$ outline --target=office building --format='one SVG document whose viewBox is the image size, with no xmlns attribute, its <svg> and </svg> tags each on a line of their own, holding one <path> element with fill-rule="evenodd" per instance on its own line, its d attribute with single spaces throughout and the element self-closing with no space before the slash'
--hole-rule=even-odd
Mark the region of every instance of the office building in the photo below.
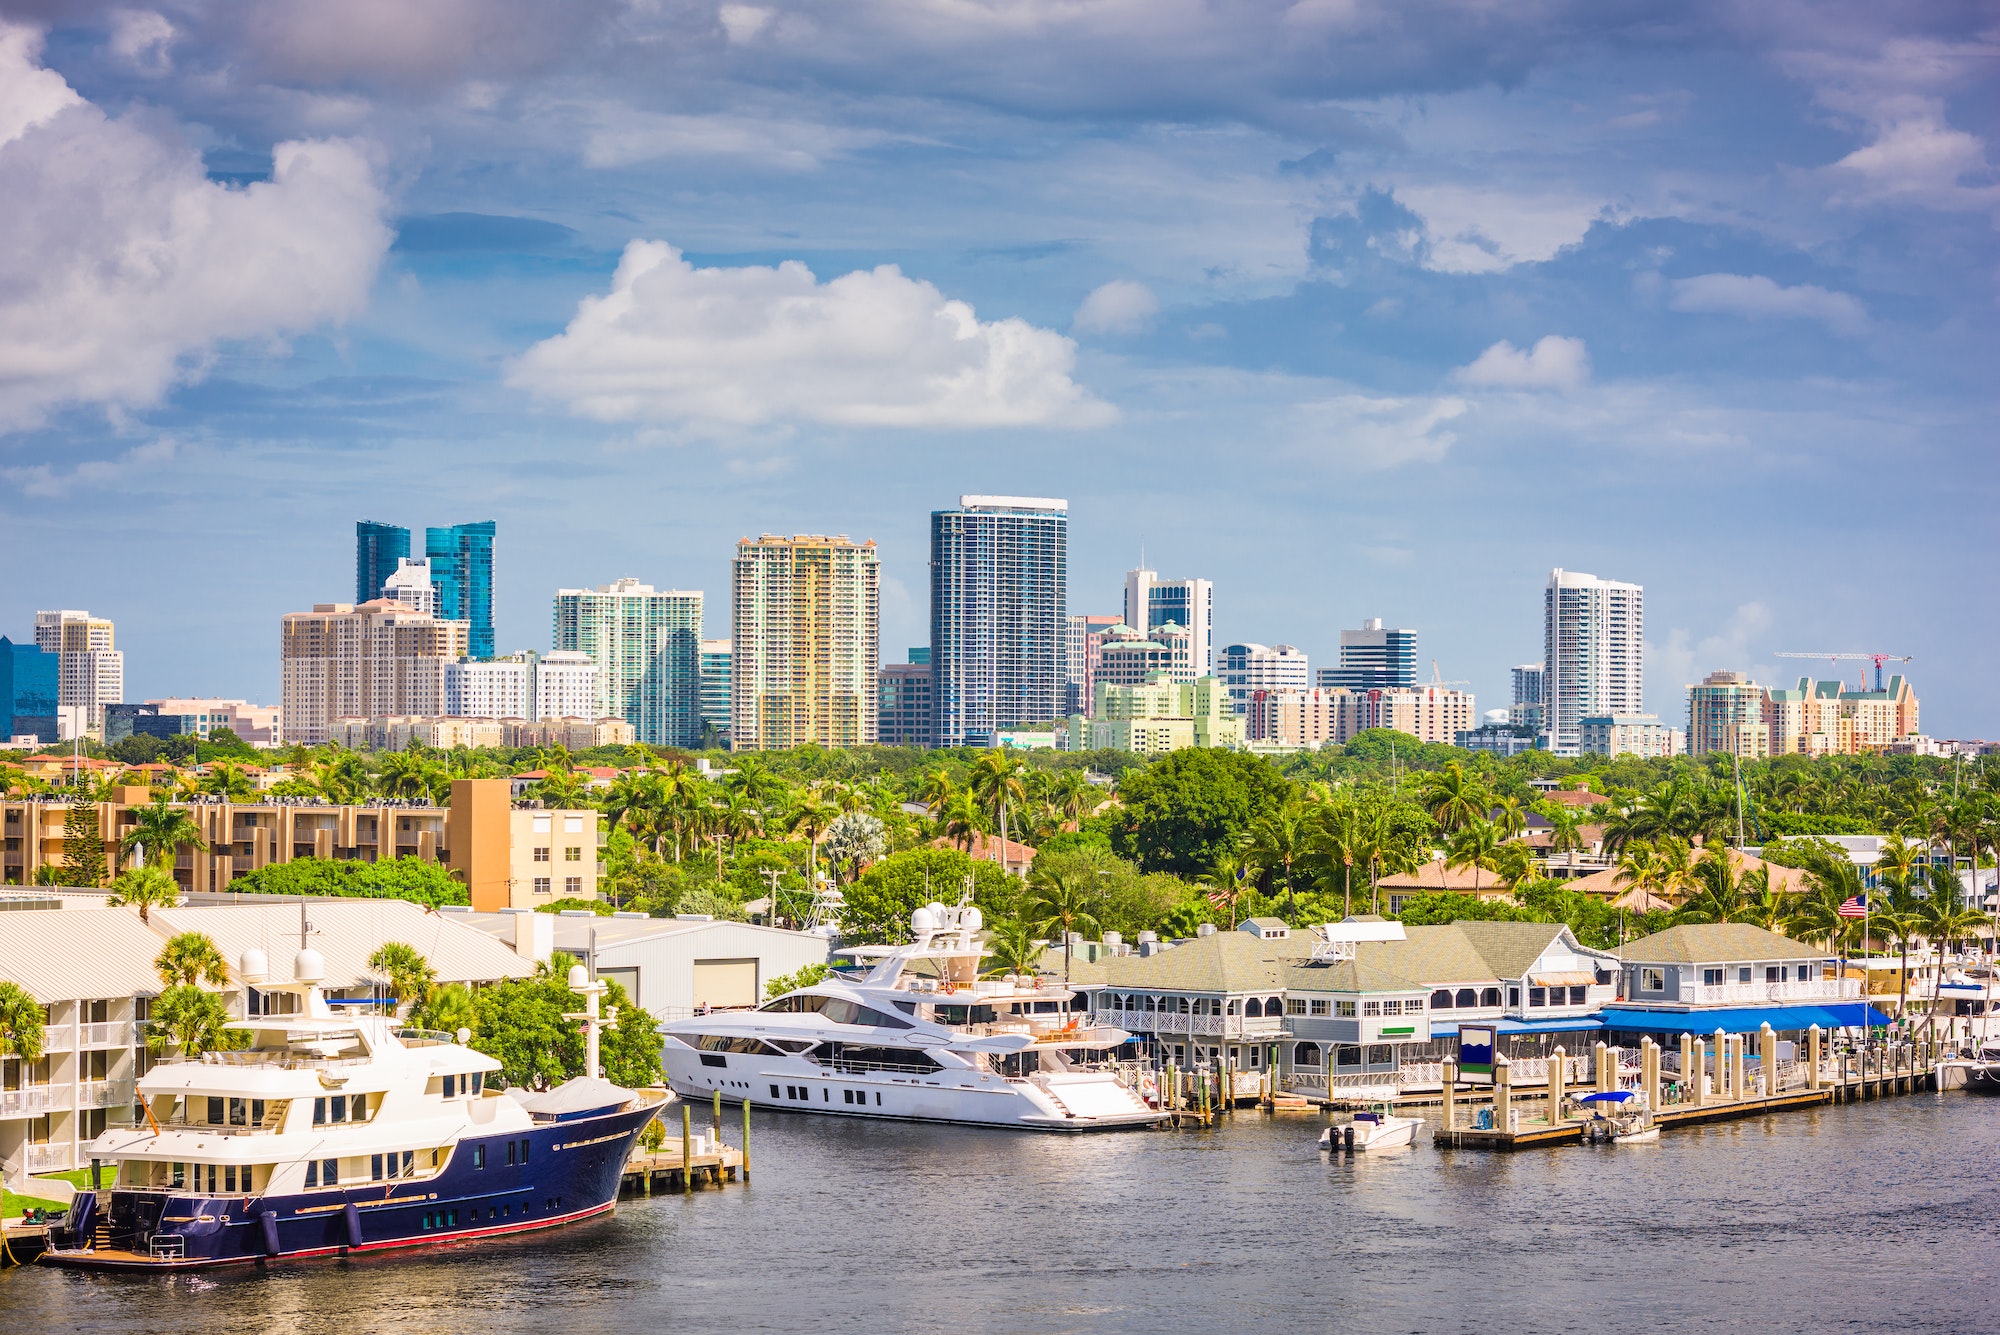
<svg viewBox="0 0 2000 1335">
<path fill-rule="evenodd" d="M 1091 707 L 1095 674 L 1104 637 L 1112 627 L 1123 624 L 1118 616 L 1093 614 L 1074 614 L 1067 617 L 1064 653 L 1065 714 L 1086 713 Z"/>
<path fill-rule="evenodd" d="M 1582 718 L 1643 714 L 1643 590 L 1640 585 L 1600 579 L 1593 575 L 1559 569 L 1552 570 L 1545 590 L 1544 627 L 1546 673 L 1544 677 L 1545 726 L 1552 734 L 1551 749 L 1559 754 L 1578 754 Z"/>
<path fill-rule="evenodd" d="M 872 539 L 857 545 L 844 536 L 769 535 L 739 541 L 733 567 L 730 747 L 734 750 L 782 749 L 809 744 L 838 747 L 872 744 L 877 740 L 880 560 Z"/>
<path fill-rule="evenodd" d="M 1210 672 L 1213 665 L 1212 582 L 1205 579 L 1161 581 L 1155 571 L 1143 567 L 1127 572 L 1125 587 L 1124 622 L 1147 635 L 1165 625 L 1176 625 L 1187 632 L 1189 640 L 1188 663 L 1175 669 L 1177 681 L 1191 681 Z"/>
<path fill-rule="evenodd" d="M 467 627 L 463 621 L 440 620 L 382 598 L 361 605 L 319 604 L 312 611 L 284 615 L 281 633 L 281 725 L 286 741 L 312 746 L 328 740 L 334 719 L 444 714 L 448 668 L 466 655 Z"/>
<path fill-rule="evenodd" d="M 554 649 L 583 654 L 598 667 L 598 701 L 593 716 L 622 718 L 633 726 L 638 740 L 651 745 L 698 748 L 701 741 L 701 686 L 699 658 L 704 602 L 700 591 L 658 590 L 635 579 L 624 578 L 594 589 L 559 589 L 554 601 Z"/>
<path fill-rule="evenodd" d="M 703 749 L 729 749 L 733 642 L 726 639 L 702 639 L 699 652 L 702 732 Z"/>
<path fill-rule="evenodd" d="M 1661 723 L 1655 715 L 1644 714 L 1620 715 L 1586 716 L 1579 721 L 1579 739 L 1580 753 L 1614 758 L 1629 755 L 1644 759 L 1664 758 L 1684 754 L 1684 736 L 1681 730 Z"/>
<path fill-rule="evenodd" d="M 1136 686 L 1146 683 L 1156 674 L 1164 673 L 1174 682 L 1193 680 L 1187 674 L 1190 662 L 1191 638 L 1184 628 L 1168 623 L 1145 633 L 1121 623 L 1105 632 L 1099 647 L 1099 658 L 1093 673 L 1093 701 L 1097 684 Z"/>
<path fill-rule="evenodd" d="M 196 713 L 166 708 L 156 703 L 121 703 L 105 706 L 102 738 L 105 746 L 114 746 L 136 735 L 163 739 L 184 736 L 200 740 L 200 716 Z"/>
<path fill-rule="evenodd" d="M 1189 747 L 1241 748 L 1245 741 L 1244 719 L 1236 714 L 1221 681 L 1208 675 L 1191 682 L 1176 682 L 1163 670 L 1141 684 L 1127 685 L 1101 681 L 1096 688 L 1092 716 L 1072 716 L 1066 732 L 1068 750 L 1107 749 L 1144 754 L 1160 754 Z"/>
<path fill-rule="evenodd" d="M 1252 696 L 1259 691 L 1270 693 L 1306 691 L 1310 683 L 1307 655 L 1292 645 L 1267 646 L 1255 643 L 1239 643 L 1224 647 L 1220 652 L 1216 674 L 1228 691 L 1237 714 L 1248 715 Z"/>
<path fill-rule="evenodd" d="M 430 565 L 430 576 L 437 589 L 440 619 L 467 622 L 469 657 L 482 659 L 494 656 L 495 642 L 492 612 L 493 551 L 496 527 L 493 520 L 425 529 L 425 555 Z"/>
<path fill-rule="evenodd" d="M 1320 687 L 1359 690 L 1412 687 L 1416 685 L 1416 635 L 1414 630 L 1385 628 L 1380 618 L 1368 618 L 1358 630 L 1343 630 L 1340 635 L 1338 666 L 1320 668 L 1316 684 Z"/>
<path fill-rule="evenodd" d="M 1770 728 L 1765 718 L 1765 689 L 1738 672 L 1718 671 L 1710 673 L 1700 684 L 1689 687 L 1689 717 L 1686 752 L 1698 756 L 1716 751 L 1743 759 L 1762 759 L 1771 753 Z"/>
<path fill-rule="evenodd" d="M 411 556 L 411 534 L 409 528 L 370 521 L 359 521 L 356 525 L 356 606 L 380 598 L 389 579 L 397 570 L 401 562 Z"/>
<path fill-rule="evenodd" d="M 123 656 L 115 647 L 115 628 L 112 621 L 80 610 L 45 610 L 36 613 L 35 640 L 38 647 L 59 657 L 59 707 L 73 712 L 71 716 L 79 726 L 55 733 L 63 739 L 102 732 L 104 705 L 123 701 Z"/>
<path fill-rule="evenodd" d="M 931 531 L 931 650 L 938 745 L 948 748 L 991 745 L 998 731 L 1059 718 L 1065 701 L 1064 641 L 1067 631 L 1067 502 L 1059 499 L 965 495 L 957 508 L 933 512 Z"/>
<path fill-rule="evenodd" d="M 1516 665 L 1512 670 L 1512 703 L 1508 712 L 1508 723 L 1518 728 L 1525 728 L 1536 735 L 1545 731 L 1545 717 L 1543 708 L 1544 670 L 1542 663 Z"/>
<path fill-rule="evenodd" d="M 1457 734 L 1456 745 L 1463 749 L 1482 752 L 1504 757 L 1509 757 L 1539 748 L 1536 734 L 1526 727 L 1509 723 L 1487 723 L 1478 728 Z"/>
<path fill-rule="evenodd" d="M 444 714 L 451 717 L 492 720 L 537 718 L 535 708 L 537 668 L 536 655 L 524 652 L 497 659 L 463 659 L 447 667 Z M 595 714 L 594 698 L 587 710 Z"/>
<path fill-rule="evenodd" d="M 255 705 L 245 700 L 208 697 L 168 697 L 145 701 L 162 715 L 183 717 L 192 720 L 194 735 L 203 740 L 218 732 L 232 732 L 245 743 L 260 748 L 274 748 L 284 741 L 280 706 Z"/>
<path fill-rule="evenodd" d="M 878 672 L 878 734 L 880 743 L 886 746 L 929 747 L 934 745 L 935 727 L 932 678 L 927 649 L 911 648 L 909 663 L 883 665 Z"/>
<path fill-rule="evenodd" d="M 433 580 L 429 558 L 402 558 L 383 584 L 379 597 L 434 617 L 441 616 L 440 594 Z"/>
<path fill-rule="evenodd" d="M 60 681 L 60 657 L 32 644 L 18 644 L 0 635 L 0 742 L 31 736 L 42 742 L 57 740 Z"/>
</svg>

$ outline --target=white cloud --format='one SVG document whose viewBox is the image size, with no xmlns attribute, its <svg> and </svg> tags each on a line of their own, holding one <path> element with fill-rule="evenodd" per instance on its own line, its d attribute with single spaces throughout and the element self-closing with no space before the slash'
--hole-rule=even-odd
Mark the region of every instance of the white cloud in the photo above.
<svg viewBox="0 0 2000 1335">
<path fill-rule="evenodd" d="M 803 263 L 790 260 L 776 267 L 696 268 L 664 241 L 635 241 L 628 245 L 606 295 L 585 298 L 566 331 L 528 349 L 510 368 L 509 383 L 563 402 L 580 415 L 608 421 L 691 421 L 750 426 L 788 420 L 854 425 L 959 428 L 1044 424 L 1095 425 L 1116 415 L 1071 379 L 1076 345 L 1064 335 L 1012 318 L 981 323 L 971 307 L 888 265 L 820 283 Z"/>
<path fill-rule="evenodd" d="M 196 153 L 129 120 L 112 120 L 35 62 L 33 38 L 0 26 L 0 198 L 9 202 L 0 212 L 0 430 L 34 424 L 56 406 L 75 402 L 140 407 L 156 400 L 217 342 L 305 330 L 359 311 L 392 236 L 381 218 L 386 202 L 361 151 L 341 142 L 288 142 L 275 146 L 273 179 L 235 191 L 208 181 Z"/>
<path fill-rule="evenodd" d="M 1853 296 L 1814 285 L 1782 286 L 1766 276 L 1716 273 L 1672 281 L 1668 306 L 1682 312 L 1732 314 L 1752 318 L 1802 318 L 1820 321 L 1838 333 L 1858 334 L 1866 324 L 1865 307 Z"/>
<path fill-rule="evenodd" d="M 1984 143 L 1979 137 L 1946 124 L 1942 107 L 1925 99 L 1898 99 L 1900 104 L 1876 129 L 1874 140 L 1845 156 L 1826 170 L 1837 181 L 1836 200 L 1843 202 L 1913 202 L 1945 210 L 1990 209 L 2000 204 L 2000 184 L 1994 184 L 1994 167 L 1988 162 Z"/>
<path fill-rule="evenodd" d="M 661 114 L 605 104 L 593 109 L 594 123 L 583 133 L 583 160 L 595 168 L 617 168 L 667 158 L 703 158 L 756 163 L 793 170 L 812 169 L 828 158 L 884 140 L 885 135 L 802 119 L 734 114 Z"/>
<path fill-rule="evenodd" d="M 773 11 L 769 8 L 737 3 L 724 3 L 718 9 L 718 19 L 731 42 L 739 45 L 752 39 L 765 29 L 773 17 Z"/>
<path fill-rule="evenodd" d="M 90 495 L 122 484 L 129 489 L 135 481 L 144 486 L 146 477 L 175 460 L 180 448 L 175 440 L 163 437 L 128 449 L 114 459 L 84 460 L 64 470 L 46 463 L 0 468 L 0 478 L 4 478 L 11 488 L 26 496 L 48 499 L 63 499 L 81 490 Z"/>
<path fill-rule="evenodd" d="M 1148 326 L 1159 309 L 1158 299 L 1145 284 L 1129 280 L 1112 280 L 1093 290 L 1080 306 L 1073 320 L 1073 328 L 1080 332 L 1123 334 L 1136 333 Z"/>
<path fill-rule="evenodd" d="M 1548 335 L 1539 340 L 1530 350 L 1519 349 L 1505 339 L 1494 344 L 1469 365 L 1459 369 L 1454 378 L 1467 385 L 1487 388 L 1574 390 L 1584 385 L 1590 378 L 1590 365 L 1586 347 L 1582 339 Z"/>
<path fill-rule="evenodd" d="M 1298 404 L 1290 414 L 1307 452 L 1365 469 L 1382 470 L 1417 463 L 1433 463 L 1442 460 L 1457 437 L 1444 425 L 1465 414 L 1468 406 L 1459 398 L 1400 398 L 1347 394 Z"/>
<path fill-rule="evenodd" d="M 1665 641 L 1646 643 L 1647 692 L 1662 721 L 1671 725 L 1685 719 L 1686 686 L 1697 683 L 1712 671 L 1740 671 L 1768 686 L 1781 680 L 1780 671 L 1770 663 L 1756 663 L 1755 656 L 1763 652 L 1774 617 L 1764 603 L 1753 601 L 1738 606 L 1722 630 L 1703 636 L 1698 642 L 1686 628 L 1670 628 Z"/>
<path fill-rule="evenodd" d="M 1526 194 L 1511 194 L 1441 182 L 1399 182 L 1393 187 L 1396 198 L 1424 219 L 1427 243 L 1422 250 L 1424 267 L 1447 273 L 1486 273 L 1502 271 L 1519 264 L 1545 261 L 1583 238 L 1593 221 L 1618 215 L 1602 198 L 1570 195 L 1555 189 Z"/>
<path fill-rule="evenodd" d="M 172 68 L 171 45 L 178 34 L 172 23 L 156 11 L 117 11 L 112 17 L 109 45 L 112 51 L 141 73 L 164 74 Z"/>
</svg>

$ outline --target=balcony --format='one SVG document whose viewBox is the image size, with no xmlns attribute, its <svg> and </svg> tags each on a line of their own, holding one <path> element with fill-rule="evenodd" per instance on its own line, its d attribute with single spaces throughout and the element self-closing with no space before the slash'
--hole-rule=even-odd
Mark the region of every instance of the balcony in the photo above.
<svg viewBox="0 0 2000 1335">
<path fill-rule="evenodd" d="M 106 1079 L 81 1082 L 78 1089 L 78 1107 L 85 1109 L 116 1107 L 132 1103 L 134 1099 L 135 1082 L 130 1079 Z"/>
<path fill-rule="evenodd" d="M 69 1111 L 73 1106 L 73 1089 L 68 1083 L 52 1085 L 32 1085 L 16 1090 L 0 1091 L 0 1117 L 32 1117 L 54 1112 Z"/>
<path fill-rule="evenodd" d="M 80 1024 L 76 1026 L 76 1046 L 81 1050 L 131 1047 L 133 1042 L 132 1024 L 125 1021 Z"/>
<path fill-rule="evenodd" d="M 1777 1003 L 1807 1004 L 1860 999 L 1862 995 L 1862 979 L 1825 978 L 1811 981 L 1732 983 L 1716 985 L 1691 985 L 1683 988 L 1681 1000 L 1695 1006 L 1772 1004 Z"/>
<path fill-rule="evenodd" d="M 43 1025 L 42 1051 L 50 1053 L 75 1051 L 76 1025 L 69 1023 Z"/>
<path fill-rule="evenodd" d="M 1197 1015 L 1172 1011 L 1155 1011 L 1096 1010 L 1088 1014 L 1089 1024 L 1118 1027 L 1135 1033 L 1150 1033 L 1238 1039 L 1257 1038 L 1278 1038 L 1287 1036 L 1284 1017 L 1249 1017 L 1230 1015 Z"/>
<path fill-rule="evenodd" d="M 71 1147 L 66 1144 L 31 1144 L 26 1147 L 26 1166 L 29 1173 L 64 1171 L 75 1168 Z"/>
</svg>

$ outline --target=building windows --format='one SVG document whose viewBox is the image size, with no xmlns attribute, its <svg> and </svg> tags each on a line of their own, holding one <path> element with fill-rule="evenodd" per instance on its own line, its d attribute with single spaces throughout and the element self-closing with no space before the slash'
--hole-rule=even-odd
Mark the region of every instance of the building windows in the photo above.
<svg viewBox="0 0 2000 1335">
<path fill-rule="evenodd" d="M 534 846 L 533 851 L 533 862 L 544 863 L 551 861 L 551 851 L 549 846 Z"/>
<path fill-rule="evenodd" d="M 533 893 L 540 895 L 547 895 L 551 893 L 551 877 L 535 877 L 532 884 Z"/>
<path fill-rule="evenodd" d="M 565 862 L 580 862 L 582 858 L 582 846 L 571 845 L 564 848 Z"/>
<path fill-rule="evenodd" d="M 1752 982 L 1752 967 L 1747 966 L 1739 966 L 1737 982 L 1746 984 Z"/>
<path fill-rule="evenodd" d="M 1440 989 L 1433 993 L 1430 1002 L 1432 1010 L 1453 1008 L 1453 993 L 1448 989 Z"/>
<path fill-rule="evenodd" d="M 1361 1015 L 1366 1016 L 1379 1016 L 1382 1012 L 1382 1003 L 1378 1001 L 1368 1001 L 1361 1004 Z"/>
<path fill-rule="evenodd" d="M 569 876 L 564 879 L 565 895 L 573 897 L 583 894 L 583 878 L 579 876 Z"/>
<path fill-rule="evenodd" d="M 1803 982 L 1818 980 L 1818 966 L 1814 964 L 1800 964 L 1797 969 L 1797 980 Z"/>
<path fill-rule="evenodd" d="M 1287 998 L 1285 1004 L 1285 1013 L 1289 1015 L 1304 1015 L 1308 1013 L 1305 998 Z"/>
<path fill-rule="evenodd" d="M 1335 1013 L 1337 1017 L 1351 1018 L 1356 1015 L 1356 1002 L 1351 1000 L 1340 1000 L 1335 1003 Z"/>
<path fill-rule="evenodd" d="M 1293 1059 L 1294 1067 L 1318 1067 L 1321 1063 L 1320 1050 L 1317 1044 L 1306 1042 L 1295 1044 Z"/>
<path fill-rule="evenodd" d="M 1398 1000 L 1386 1000 L 1381 1003 L 1381 1014 L 1385 1016 L 1397 1016 L 1403 1013 L 1403 1003 Z"/>
<path fill-rule="evenodd" d="M 1765 982 L 1772 983 L 1783 981 L 1784 970 L 1783 966 L 1766 966 L 1765 973 Z"/>
<path fill-rule="evenodd" d="M 1547 1004 L 1546 989 L 1539 987 L 1529 987 L 1528 992 L 1528 1007 L 1533 1008 L 1543 1007 Z"/>
<path fill-rule="evenodd" d="M 1328 1014 L 1329 1004 L 1326 999 L 1314 998 L 1309 1001 L 1309 1014 L 1316 1016 L 1324 1016 Z"/>
<path fill-rule="evenodd" d="M 1569 1005 L 1586 1005 L 1587 991 L 1586 986 L 1573 986 L 1568 989 L 1569 995 Z"/>
<path fill-rule="evenodd" d="M 1703 968 L 1702 981 L 1704 986 L 1721 986 L 1724 981 L 1724 970 L 1719 967 Z"/>
<path fill-rule="evenodd" d="M 1519 1007 L 1521 998 L 1521 992 L 1519 986 L 1510 986 L 1508 989 L 1508 1001 L 1507 1003 L 1509 1007 Z"/>
<path fill-rule="evenodd" d="M 1640 973 L 1640 991 L 1645 992 L 1665 992 L 1665 974 L 1663 969 L 1653 968 L 1641 968 Z"/>
</svg>

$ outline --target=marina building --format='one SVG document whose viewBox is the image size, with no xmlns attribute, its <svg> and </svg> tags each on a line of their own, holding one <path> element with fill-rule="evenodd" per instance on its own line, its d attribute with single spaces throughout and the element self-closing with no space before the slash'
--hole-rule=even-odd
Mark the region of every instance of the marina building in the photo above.
<svg viewBox="0 0 2000 1335">
<path fill-rule="evenodd" d="M 776 750 L 809 744 L 835 748 L 874 744 L 878 734 L 880 567 L 875 542 L 854 543 L 844 536 L 763 534 L 758 540 L 740 539 L 733 567 L 730 743 L 733 751 Z"/>
<path fill-rule="evenodd" d="M 1640 1036 L 1758 1032 L 1766 1023 L 1779 1034 L 1794 1034 L 1818 1024 L 1823 1030 L 1865 1025 L 1887 1027 L 1889 1019 L 1866 1002 L 1861 979 L 1840 977 L 1837 965 L 1822 949 L 1748 923 L 1684 924 L 1631 942 L 1619 951 L 1622 981 L 1619 1000 L 1601 1011 L 1602 1027 L 1616 1040 L 1635 1044 Z"/>
<path fill-rule="evenodd" d="M 997 731 L 1061 718 L 1065 701 L 1064 643 L 1067 633 L 1067 502 L 1061 499 L 964 495 L 957 508 L 933 511 L 931 527 L 931 653 L 937 745 L 946 748 L 990 745 Z"/>
<path fill-rule="evenodd" d="M 596 705 L 589 717 L 619 717 L 632 725 L 637 740 L 653 745 L 698 748 L 701 740 L 701 683 L 699 649 L 703 620 L 703 594 L 698 591 L 660 590 L 629 577 L 595 589 L 559 589 L 554 601 L 553 649 L 581 654 L 598 668 Z"/>
</svg>

